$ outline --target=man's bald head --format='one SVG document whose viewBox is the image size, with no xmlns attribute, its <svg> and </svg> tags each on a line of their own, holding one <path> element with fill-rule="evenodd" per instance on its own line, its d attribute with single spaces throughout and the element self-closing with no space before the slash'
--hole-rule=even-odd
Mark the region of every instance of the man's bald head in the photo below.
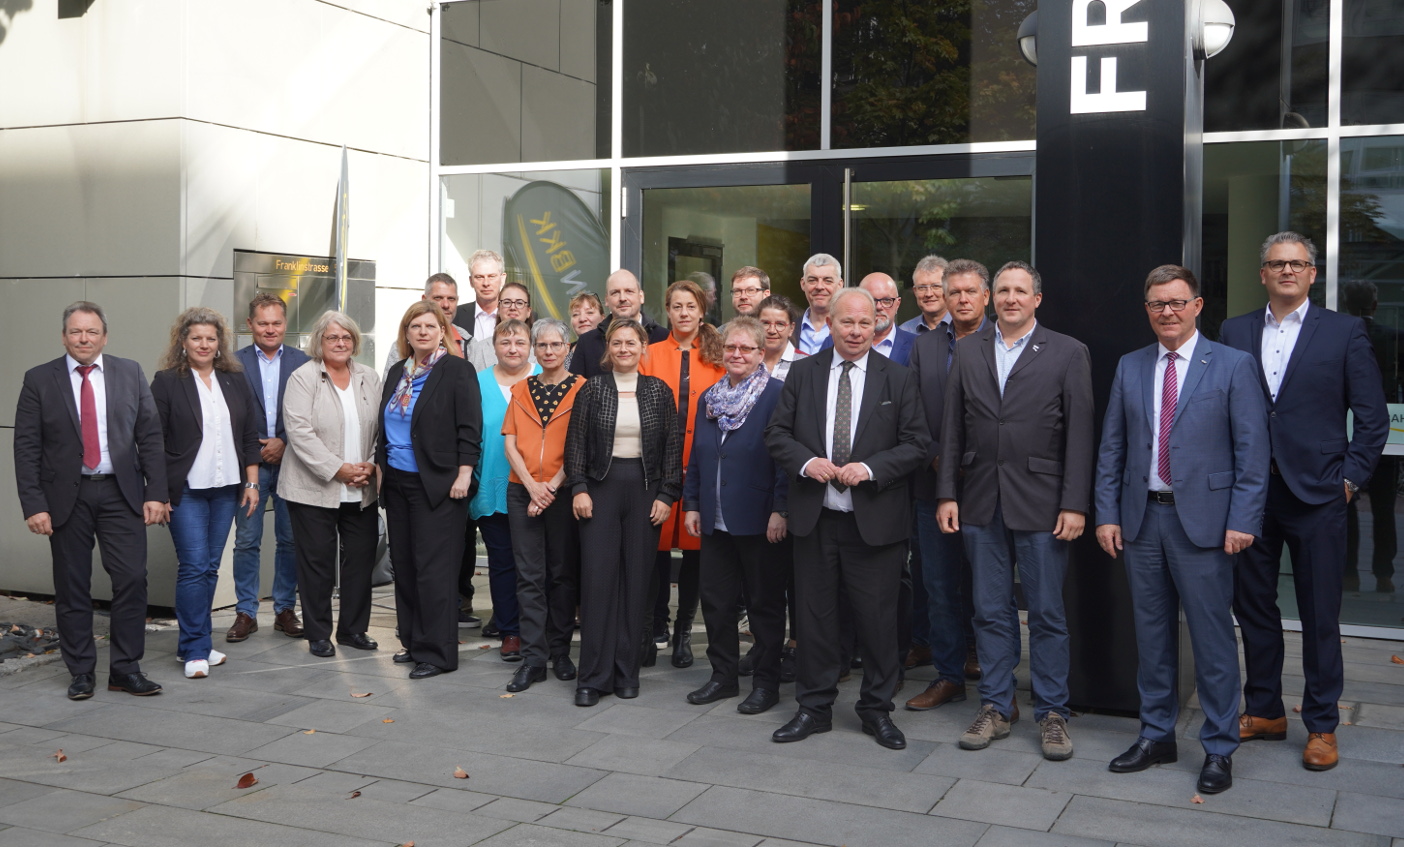
<svg viewBox="0 0 1404 847">
<path fill-rule="evenodd" d="M 644 300 L 644 296 L 638 278 L 628 269 L 618 269 L 606 279 L 606 301 L 614 317 L 623 320 L 636 320 Z"/>
<path fill-rule="evenodd" d="M 871 294 L 876 304 L 877 318 L 875 329 L 875 340 L 883 340 L 892 327 L 900 305 L 900 296 L 898 287 L 894 279 L 886 273 L 875 272 L 867 275 L 861 281 L 859 287 Z"/>
</svg>

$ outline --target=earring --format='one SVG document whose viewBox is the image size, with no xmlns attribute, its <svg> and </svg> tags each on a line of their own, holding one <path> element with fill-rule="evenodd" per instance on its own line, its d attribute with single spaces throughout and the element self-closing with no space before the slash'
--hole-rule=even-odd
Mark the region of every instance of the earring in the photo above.
<svg viewBox="0 0 1404 847">
<path fill-rule="evenodd" d="M 221 355 L 221 351 L 217 350 L 214 356 L 215 359 L 219 359 Z"/>
<path fill-rule="evenodd" d="M 186 358 L 187 354 L 187 353 L 186 349 L 182 347 L 180 351 L 180 354 L 181 358 Z"/>
</svg>

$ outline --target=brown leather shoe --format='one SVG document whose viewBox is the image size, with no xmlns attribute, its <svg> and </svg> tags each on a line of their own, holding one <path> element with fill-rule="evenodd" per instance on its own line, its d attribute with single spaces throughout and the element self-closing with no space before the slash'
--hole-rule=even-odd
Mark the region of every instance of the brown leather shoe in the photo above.
<svg viewBox="0 0 1404 847">
<path fill-rule="evenodd" d="M 979 663 L 976 651 L 973 647 L 968 649 L 963 671 L 964 675 L 967 680 L 979 680 L 982 676 L 982 669 Z"/>
<path fill-rule="evenodd" d="M 1253 740 L 1266 740 L 1277 741 L 1286 739 L 1287 723 L 1286 717 L 1271 719 L 1250 715 L 1245 713 L 1239 717 L 1240 731 L 1240 742 L 1245 742 Z"/>
<path fill-rule="evenodd" d="M 258 631 L 258 624 L 255 618 L 245 613 L 236 613 L 236 620 L 226 634 L 226 642 L 241 642 L 245 640 L 254 632 Z"/>
<path fill-rule="evenodd" d="M 906 709 L 916 711 L 924 711 L 933 709 L 949 702 L 960 702 L 966 699 L 965 686 L 946 679 L 939 679 L 931 684 L 926 690 L 907 701 L 905 705 Z"/>
<path fill-rule="evenodd" d="M 516 635 L 506 635 L 503 640 L 500 650 L 500 654 L 503 661 L 512 662 L 522 661 L 523 657 L 521 653 L 521 644 L 520 637 Z"/>
<path fill-rule="evenodd" d="M 911 669 L 930 663 L 932 655 L 931 650 L 928 646 L 917 645 L 913 645 L 910 649 L 904 661 L 904 669 Z"/>
<path fill-rule="evenodd" d="M 303 636 L 303 626 L 292 607 L 277 613 L 274 625 L 275 630 L 284 632 L 287 637 L 298 638 Z"/>
<path fill-rule="evenodd" d="M 1334 733 L 1311 733 L 1303 753 L 1302 761 L 1305 768 L 1314 771 L 1323 771 L 1333 769 L 1338 763 L 1338 753 L 1336 737 Z"/>
</svg>

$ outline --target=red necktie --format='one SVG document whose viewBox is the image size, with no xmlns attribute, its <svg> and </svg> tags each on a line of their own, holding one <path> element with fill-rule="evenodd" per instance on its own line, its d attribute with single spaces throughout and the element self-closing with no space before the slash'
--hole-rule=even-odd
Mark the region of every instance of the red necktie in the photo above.
<svg viewBox="0 0 1404 847">
<path fill-rule="evenodd" d="M 96 365 L 77 366 L 82 379 L 80 413 L 80 424 L 84 451 L 83 458 L 84 467 L 90 470 L 97 468 L 101 460 L 101 453 L 95 394 L 89 375 Z"/>
<path fill-rule="evenodd" d="M 1178 357 L 1174 351 L 1166 353 L 1166 366 L 1162 386 L 1158 457 L 1157 469 L 1161 480 L 1167 485 L 1171 485 L 1170 447 L 1169 443 L 1171 430 L 1176 410 L 1177 396 L 1177 377 L 1175 363 Z"/>
</svg>

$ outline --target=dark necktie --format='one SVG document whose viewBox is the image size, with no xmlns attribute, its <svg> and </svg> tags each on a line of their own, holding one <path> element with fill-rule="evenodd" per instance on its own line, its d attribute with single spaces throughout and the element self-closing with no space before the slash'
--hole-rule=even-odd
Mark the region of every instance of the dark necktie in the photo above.
<svg viewBox="0 0 1404 847">
<path fill-rule="evenodd" d="M 1171 430 L 1176 410 L 1177 398 L 1177 377 L 1175 363 L 1178 357 L 1176 353 L 1172 351 L 1166 354 L 1166 366 L 1162 384 L 1161 405 L 1159 424 L 1159 442 L 1157 462 L 1157 468 L 1161 481 L 1168 486 L 1171 485 L 1170 447 L 1169 443 Z"/>
<path fill-rule="evenodd" d="M 849 461 L 851 445 L 852 389 L 849 375 L 854 365 L 852 361 L 843 361 L 841 367 L 835 409 L 832 443 L 832 463 L 840 467 L 846 465 Z M 832 484 L 839 493 L 845 492 L 847 486 L 835 480 Z"/>
<path fill-rule="evenodd" d="M 82 378 L 80 412 L 80 425 L 83 444 L 83 466 L 90 470 L 97 468 L 101 460 L 101 454 L 95 392 L 89 377 L 96 364 L 76 367 Z"/>
</svg>

